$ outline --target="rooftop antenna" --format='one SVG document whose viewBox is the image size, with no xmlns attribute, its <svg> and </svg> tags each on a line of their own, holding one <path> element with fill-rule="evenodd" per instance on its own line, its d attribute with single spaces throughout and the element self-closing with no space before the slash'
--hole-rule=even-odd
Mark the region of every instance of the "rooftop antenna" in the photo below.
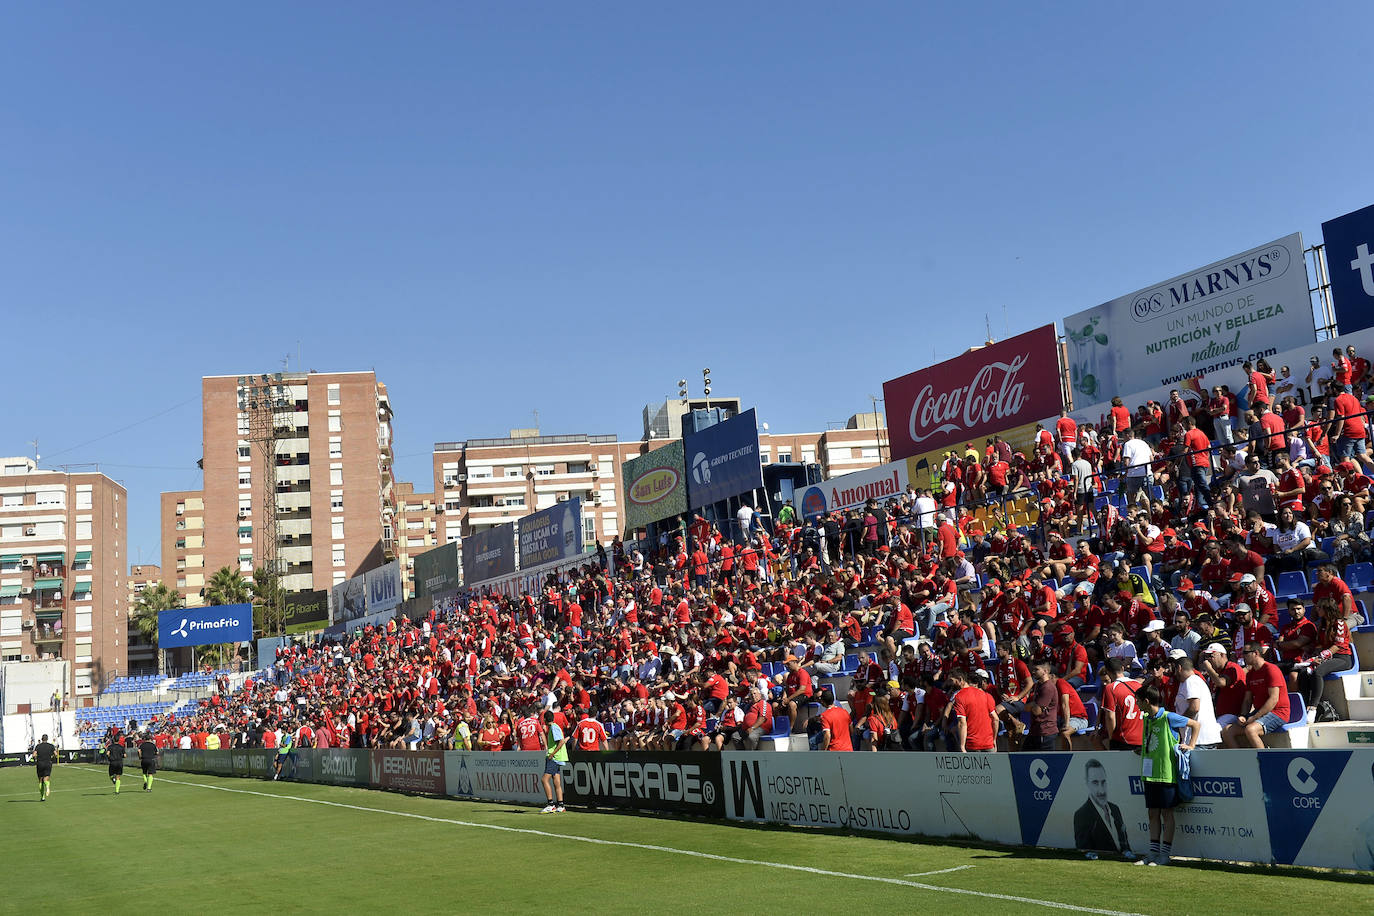
<svg viewBox="0 0 1374 916">
<path fill-rule="evenodd" d="M 34 453 L 34 462 L 36 466 L 41 457 L 38 451 L 38 439 L 34 440 L 30 440 L 29 444 L 32 445 Z"/>
<path fill-rule="evenodd" d="M 540 421 L 538 409 L 534 409 L 533 412 L 534 426 L 536 430 L 538 430 Z"/>
<path fill-rule="evenodd" d="M 985 324 L 986 334 L 985 345 L 991 345 L 995 342 L 991 330 L 990 323 L 990 319 L 987 313 L 985 313 Z"/>
</svg>

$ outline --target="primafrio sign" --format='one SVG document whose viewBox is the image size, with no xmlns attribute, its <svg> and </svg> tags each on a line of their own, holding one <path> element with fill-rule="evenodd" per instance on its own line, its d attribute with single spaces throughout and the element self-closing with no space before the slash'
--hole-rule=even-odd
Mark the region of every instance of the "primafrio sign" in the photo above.
<svg viewBox="0 0 1374 916">
<path fill-rule="evenodd" d="M 159 612 L 158 625 L 158 645 L 163 648 L 169 648 L 238 642 L 252 639 L 252 604 L 229 605 L 174 609 Z"/>
<path fill-rule="evenodd" d="M 1316 339 L 1301 235 L 1296 233 L 1070 316 L 1064 320 L 1071 383 L 1076 402 L 1092 403 L 1209 374 Z"/>
<path fill-rule="evenodd" d="M 1058 414 L 1063 405 L 1056 334 L 1053 325 L 1047 325 L 883 383 L 892 458 L 898 459 L 985 437 Z"/>
</svg>

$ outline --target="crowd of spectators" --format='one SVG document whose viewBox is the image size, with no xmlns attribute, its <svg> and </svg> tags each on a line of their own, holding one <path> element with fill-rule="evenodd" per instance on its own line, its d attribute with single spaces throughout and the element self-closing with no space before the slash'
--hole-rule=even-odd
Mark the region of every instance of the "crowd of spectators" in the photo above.
<svg viewBox="0 0 1374 916">
<path fill-rule="evenodd" d="M 1290 691 L 1314 712 L 1322 707 L 1323 678 L 1354 665 L 1350 628 L 1364 622 L 1346 579 L 1371 557 L 1366 520 L 1372 470 L 1367 401 L 1374 401 L 1368 361 L 1337 349 L 1330 367 L 1314 365 L 1305 380 L 1258 360 L 1239 396 L 1223 385 L 1129 408 L 1118 398 L 1099 422 L 1079 424 L 1066 414 L 1020 452 L 999 437 L 946 454 L 933 487 L 814 518 L 798 517 L 790 503 L 769 523 L 750 509 L 720 524 L 696 516 L 650 543 L 613 543 L 594 561 L 550 579 L 543 590 L 512 597 L 478 593 L 440 602 L 417 621 L 404 618 L 280 650 L 269 675 L 215 694 L 189 716 L 156 723 L 161 742 L 186 746 L 274 746 L 287 733 L 298 746 L 537 749 L 542 711 L 551 709 L 576 746 L 633 749 L 754 749 L 767 737 L 808 734 L 812 748 L 835 750 L 992 750 L 1001 734 L 1008 748 L 1067 748 L 1077 735 L 1103 748 L 1139 746 L 1141 717 L 1133 693 L 1141 684 L 1158 687 L 1167 706 L 1200 722 L 1199 745 L 1256 746 L 1291 718 Z M 1295 572 L 1303 587 L 1281 602 L 1271 583 Z"/>
</svg>

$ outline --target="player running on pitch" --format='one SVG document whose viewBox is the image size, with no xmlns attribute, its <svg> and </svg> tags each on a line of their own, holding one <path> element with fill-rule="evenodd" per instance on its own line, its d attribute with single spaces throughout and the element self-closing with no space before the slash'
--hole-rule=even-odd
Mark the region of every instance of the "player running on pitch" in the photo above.
<svg viewBox="0 0 1374 916">
<path fill-rule="evenodd" d="M 159 750 L 150 732 L 145 732 L 138 747 L 140 758 L 144 791 L 151 791 L 153 779 L 156 772 L 159 755 Z"/>
<path fill-rule="evenodd" d="M 56 747 L 49 742 L 49 736 L 45 733 L 34 749 L 34 758 L 40 790 L 40 800 L 45 802 L 50 793 L 50 775 L 58 756 Z"/>
<path fill-rule="evenodd" d="M 123 736 L 119 735 L 116 739 L 111 741 L 106 750 L 109 763 L 108 772 L 116 794 L 120 793 L 126 750 Z"/>
</svg>

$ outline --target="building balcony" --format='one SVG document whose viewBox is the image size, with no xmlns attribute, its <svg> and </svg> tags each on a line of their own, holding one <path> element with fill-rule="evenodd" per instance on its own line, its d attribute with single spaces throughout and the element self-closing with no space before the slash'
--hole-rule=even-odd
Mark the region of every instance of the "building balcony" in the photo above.
<svg viewBox="0 0 1374 916">
<path fill-rule="evenodd" d="M 312 532 L 312 521 L 309 515 L 299 518 L 293 517 L 289 518 L 283 513 L 278 513 L 277 521 L 279 534 L 284 537 L 296 537 L 309 536 Z"/>
<path fill-rule="evenodd" d="M 64 628 L 60 619 L 44 620 L 36 624 L 32 632 L 32 639 L 35 645 L 49 643 L 61 643 L 64 639 Z"/>
<path fill-rule="evenodd" d="M 294 545 L 290 546 L 283 546 L 278 548 L 278 559 L 288 564 L 297 564 L 311 562 L 313 557 L 313 547 L 306 545 Z"/>
<path fill-rule="evenodd" d="M 36 593 L 34 597 L 34 605 L 35 609 L 56 610 L 60 611 L 64 607 L 66 603 L 64 595 L 59 591 L 54 592 L 53 591 Z"/>
<path fill-rule="evenodd" d="M 276 503 L 278 511 L 309 511 L 311 504 L 311 493 L 307 491 L 286 492 L 284 493 L 279 491 L 276 497 Z"/>
</svg>

